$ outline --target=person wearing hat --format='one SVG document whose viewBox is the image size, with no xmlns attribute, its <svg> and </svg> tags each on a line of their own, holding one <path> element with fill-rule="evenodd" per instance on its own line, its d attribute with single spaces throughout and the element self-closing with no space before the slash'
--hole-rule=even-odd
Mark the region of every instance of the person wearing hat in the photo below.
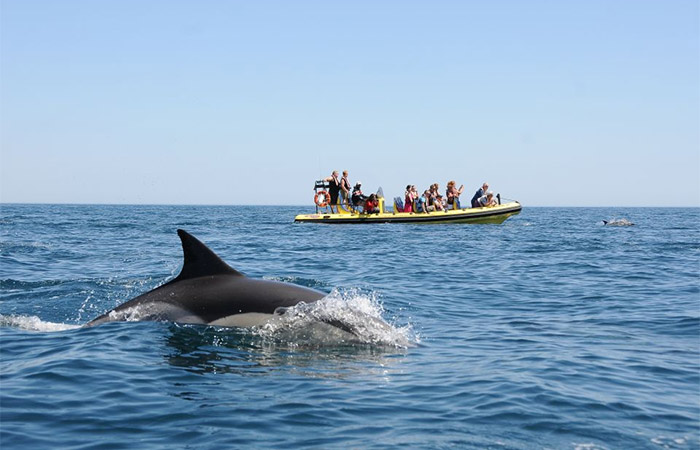
<svg viewBox="0 0 700 450">
<path fill-rule="evenodd" d="M 442 195 L 438 193 L 433 203 L 434 207 L 435 207 L 435 211 L 445 211 L 445 207 Z"/>
<path fill-rule="evenodd" d="M 353 189 L 351 198 L 352 204 L 356 207 L 363 206 L 366 199 L 361 190 L 361 183 L 359 180 L 355 185 Z"/>
</svg>

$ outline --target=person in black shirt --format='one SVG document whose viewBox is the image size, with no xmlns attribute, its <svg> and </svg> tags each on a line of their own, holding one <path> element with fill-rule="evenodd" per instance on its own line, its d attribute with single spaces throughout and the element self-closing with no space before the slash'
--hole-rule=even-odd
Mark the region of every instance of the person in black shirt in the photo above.
<svg viewBox="0 0 700 450">
<path fill-rule="evenodd" d="M 364 203 L 367 197 L 362 193 L 361 188 L 361 182 L 357 182 L 353 189 L 351 199 L 353 206 L 357 208 L 364 206 Z"/>
<path fill-rule="evenodd" d="M 329 191 L 330 201 L 329 206 L 332 214 L 334 211 L 333 209 L 335 205 L 336 211 L 334 212 L 338 212 L 338 198 L 340 190 L 340 180 L 338 177 L 338 171 L 333 171 L 331 176 L 324 179 L 323 181 L 329 182 Z"/>
<path fill-rule="evenodd" d="M 476 208 L 481 206 L 478 201 L 481 197 L 487 194 L 489 186 L 488 183 L 484 182 L 482 186 L 483 187 L 478 190 L 477 190 L 475 194 L 471 200 L 471 204 L 472 208 Z"/>
</svg>

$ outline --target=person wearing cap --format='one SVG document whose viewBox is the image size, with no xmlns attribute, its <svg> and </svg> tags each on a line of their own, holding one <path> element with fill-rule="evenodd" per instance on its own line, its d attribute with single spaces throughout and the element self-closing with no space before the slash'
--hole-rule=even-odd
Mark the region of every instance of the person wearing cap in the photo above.
<svg viewBox="0 0 700 450">
<path fill-rule="evenodd" d="M 443 202 L 443 197 L 441 194 L 437 194 L 435 199 L 433 203 L 434 208 L 435 206 L 435 211 L 444 211 L 445 209 L 444 200 Z"/>
<path fill-rule="evenodd" d="M 353 189 L 351 198 L 352 204 L 356 207 L 362 206 L 363 205 L 366 198 L 363 194 L 361 190 L 361 183 L 359 180 L 355 185 Z"/>
<path fill-rule="evenodd" d="M 471 205 L 473 208 L 480 207 L 479 200 L 482 197 L 487 194 L 489 186 L 487 182 L 484 182 L 481 188 L 477 190 L 475 194 L 472 198 L 471 201 Z"/>
</svg>

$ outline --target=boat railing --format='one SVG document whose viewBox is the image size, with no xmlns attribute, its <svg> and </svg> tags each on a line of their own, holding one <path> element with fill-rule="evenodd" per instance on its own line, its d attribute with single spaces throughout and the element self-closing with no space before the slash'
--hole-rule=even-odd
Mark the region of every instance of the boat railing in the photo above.
<svg viewBox="0 0 700 450">
<path fill-rule="evenodd" d="M 330 183 L 323 180 L 316 180 L 315 183 L 314 190 L 317 191 L 320 189 L 321 190 L 325 190 L 329 189 L 330 185 Z"/>
<path fill-rule="evenodd" d="M 350 200 L 348 195 L 347 203 L 343 203 L 343 200 L 345 200 L 342 195 L 338 199 L 340 204 L 335 205 L 340 213 L 341 209 L 345 214 L 357 213 L 357 210 Z M 316 180 L 314 186 L 314 190 L 315 194 L 324 191 L 328 192 L 330 187 L 330 183 L 324 180 Z M 320 211 L 320 208 L 327 212 L 327 210 L 330 205 L 328 202 L 328 206 L 320 207 L 316 203 L 315 205 L 317 215 Z"/>
<path fill-rule="evenodd" d="M 503 197 L 501 197 L 499 193 L 498 196 L 499 204 L 506 203 L 510 203 L 517 202 L 517 200 Z"/>
</svg>

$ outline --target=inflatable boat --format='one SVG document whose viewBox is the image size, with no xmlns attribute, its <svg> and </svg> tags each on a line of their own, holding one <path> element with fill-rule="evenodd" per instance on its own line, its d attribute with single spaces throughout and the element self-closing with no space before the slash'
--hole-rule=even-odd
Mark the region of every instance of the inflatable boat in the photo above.
<svg viewBox="0 0 700 450">
<path fill-rule="evenodd" d="M 436 211 L 423 213 L 419 212 L 398 212 L 402 210 L 397 203 L 400 199 L 395 200 L 393 210 L 386 211 L 384 199 L 381 188 L 377 195 L 379 201 L 378 212 L 366 214 L 350 205 L 343 205 L 333 206 L 338 212 L 330 212 L 329 206 L 325 203 L 324 192 L 316 192 L 314 200 L 316 204 L 316 214 L 301 214 L 296 216 L 294 222 L 301 222 L 339 224 L 396 223 L 436 223 L 497 224 L 504 222 L 507 218 L 520 213 L 522 207 L 519 202 L 512 200 L 501 203 L 500 195 L 497 196 L 499 204 L 487 207 L 467 208 L 452 208 L 445 211 Z"/>
</svg>

